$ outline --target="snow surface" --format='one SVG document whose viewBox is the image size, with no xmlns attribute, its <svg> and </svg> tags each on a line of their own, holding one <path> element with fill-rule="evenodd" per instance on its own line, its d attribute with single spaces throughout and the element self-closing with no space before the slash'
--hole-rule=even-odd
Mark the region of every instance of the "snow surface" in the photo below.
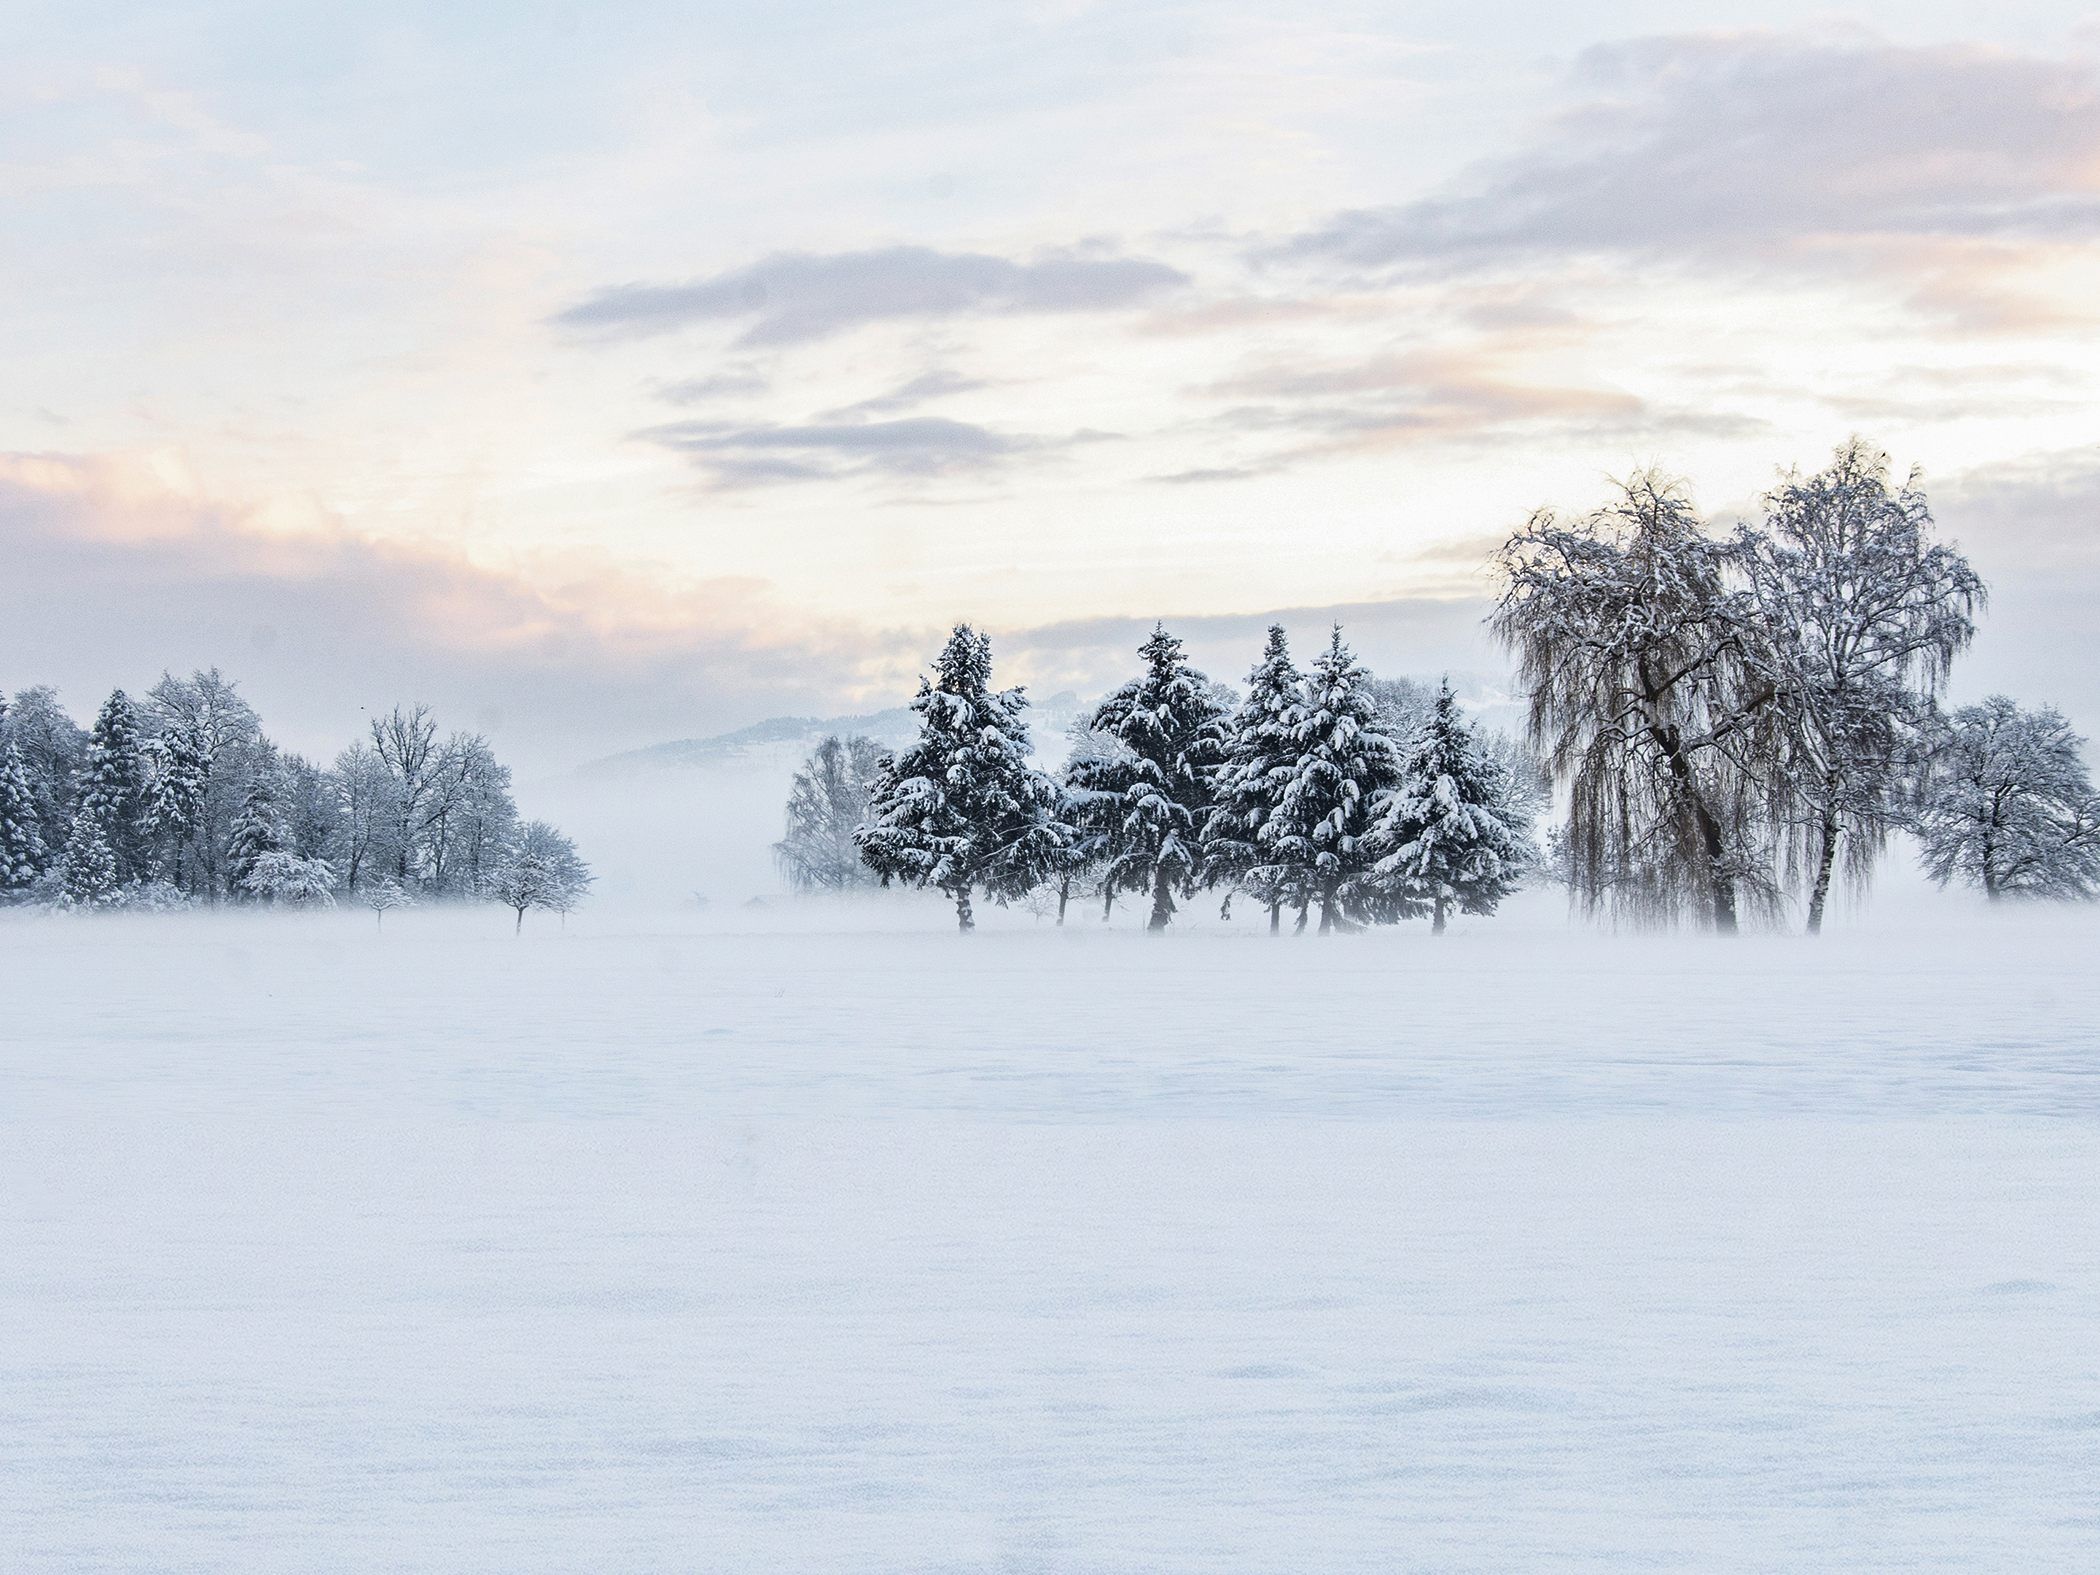
<svg viewBox="0 0 2100 1575">
<path fill-rule="evenodd" d="M 669 921 L 587 915 L 511 937 L 505 913 L 301 919 L 0 923 L 0 1564 L 11 1570 L 966 1571 L 2100 1567 L 2100 998 L 2094 914 L 1945 912 L 1811 943 L 1571 935 L 1541 906 L 1432 941 L 1420 927 L 1320 942 L 1195 926 L 1162 940 L 995 913 L 970 941 L 945 933 L 938 905 L 878 905 Z"/>
</svg>

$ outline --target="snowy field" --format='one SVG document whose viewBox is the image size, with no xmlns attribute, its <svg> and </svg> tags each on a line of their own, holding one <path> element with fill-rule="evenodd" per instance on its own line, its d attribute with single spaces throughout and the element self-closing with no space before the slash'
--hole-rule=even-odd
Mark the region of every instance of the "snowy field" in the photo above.
<svg viewBox="0 0 2100 1575">
<path fill-rule="evenodd" d="M 1194 926 L 1165 940 L 1004 915 L 958 942 L 937 906 L 645 922 L 596 913 L 513 937 L 500 913 L 260 921 L 8 922 L 0 938 L 0 1568 L 12 1570 L 1075 1571 L 2100 1567 L 2100 933 L 2092 913 L 1991 915 L 1949 902 L 1906 922 L 1899 902 L 1876 931 L 1801 940 L 1643 941 L 1568 931 L 1546 904 L 1432 942 L 1419 927 L 1320 943 Z"/>
</svg>

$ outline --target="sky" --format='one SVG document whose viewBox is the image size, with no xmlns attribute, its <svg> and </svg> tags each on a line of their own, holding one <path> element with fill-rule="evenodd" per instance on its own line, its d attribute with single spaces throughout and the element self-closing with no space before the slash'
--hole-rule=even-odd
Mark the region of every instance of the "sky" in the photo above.
<svg viewBox="0 0 2100 1575">
<path fill-rule="evenodd" d="M 827 715 L 897 703 L 956 619 L 991 629 L 1002 680 L 1089 694 L 1120 678 L 1160 617 L 1222 678 L 1240 677 L 1274 616 L 1310 644 L 1337 617 L 1381 671 L 1500 671 L 1481 629 L 1492 546 L 1540 506 L 1578 513 L 1643 464 L 1681 474 L 1718 525 L 1750 513 L 1785 467 L 1814 467 L 1855 431 L 1922 473 L 1940 521 L 1993 585 L 1993 612 L 1957 684 L 2055 702 L 2100 728 L 2092 613 L 2100 576 L 2100 28 L 2073 5 L 1335 4 L 563 4 L 7 3 L 0 108 L 0 687 L 50 681 L 82 715 L 111 687 L 213 662 L 240 679 L 281 739 L 320 752 L 350 738 L 364 708 L 422 699 L 537 768 L 788 713 Z"/>
</svg>

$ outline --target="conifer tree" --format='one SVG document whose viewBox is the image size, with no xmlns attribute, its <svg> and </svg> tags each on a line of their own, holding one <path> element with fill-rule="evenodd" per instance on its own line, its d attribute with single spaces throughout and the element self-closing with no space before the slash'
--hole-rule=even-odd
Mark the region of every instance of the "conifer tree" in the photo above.
<svg viewBox="0 0 2100 1575">
<path fill-rule="evenodd" d="M 1071 830 L 1060 817 L 1057 785 L 1030 764 L 1023 691 L 991 689 L 990 641 L 966 625 L 958 625 L 911 705 L 920 718 L 920 736 L 903 754 L 885 760 L 871 796 L 869 819 L 857 836 L 863 857 L 882 881 L 938 889 L 955 901 L 959 931 L 973 929 L 972 893 L 979 890 L 1000 902 L 1019 897 L 1053 873 L 1071 845 Z"/>
<path fill-rule="evenodd" d="M 74 819 L 59 862 L 59 902 L 67 908 L 101 909 L 116 906 L 121 890 L 116 861 L 101 817 L 84 806 Z"/>
<path fill-rule="evenodd" d="M 1208 679 L 1187 662 L 1181 642 L 1158 627 L 1139 649 L 1147 664 L 1145 674 L 1106 697 L 1091 717 L 1090 730 L 1122 746 L 1118 751 L 1077 760 L 1068 774 L 1070 787 L 1090 794 L 1105 840 L 1105 881 L 1112 889 L 1151 894 L 1150 931 L 1164 931 L 1176 910 L 1175 896 L 1191 896 L 1202 874 L 1202 834 L 1211 816 L 1214 781 L 1225 754 L 1224 714 L 1210 696 Z"/>
<path fill-rule="evenodd" d="M 1303 706 L 1291 732 L 1297 756 L 1258 838 L 1266 856 L 1260 874 L 1298 906 L 1301 930 L 1309 907 L 1318 904 L 1320 934 L 1351 925 L 1405 917 L 1410 905 L 1390 878 L 1377 874 L 1373 821 L 1381 797 L 1399 782 L 1400 762 L 1397 747 L 1380 729 L 1376 707 L 1366 686 L 1369 678 L 1335 625 L 1329 649 L 1316 660 L 1306 680 Z"/>
<path fill-rule="evenodd" d="M 1397 893 L 1409 902 L 1428 906 L 1434 933 L 1443 934 L 1449 909 L 1486 916 L 1515 888 L 1528 862 L 1528 832 L 1519 832 L 1512 823 L 1509 783 L 1501 765 L 1478 745 L 1446 681 L 1439 689 L 1426 719 L 1404 752 L 1400 783 L 1382 804 L 1373 839 L 1381 854 L 1375 872 L 1395 880 Z"/>
<path fill-rule="evenodd" d="M 1204 831 L 1205 875 L 1211 883 L 1230 883 L 1248 892 L 1268 910 L 1271 934 L 1278 933 L 1287 884 L 1265 854 L 1261 829 L 1271 821 L 1298 759 L 1295 732 L 1303 706 L 1303 677 L 1290 657 L 1286 633 L 1281 625 L 1271 625 L 1262 659 L 1249 676 L 1249 690 L 1227 724 L 1224 759 L 1218 774 L 1212 810 Z"/>
<path fill-rule="evenodd" d="M 80 805 L 94 815 L 102 827 L 115 860 L 120 884 L 142 880 L 152 872 L 147 823 L 149 809 L 147 764 L 137 710 L 122 689 L 114 690 L 102 707 L 90 731 L 81 778 Z"/>
<path fill-rule="evenodd" d="M 41 835 L 37 810 L 27 771 L 18 748 L 9 740 L 0 751 L 0 902 L 16 899 L 27 893 L 47 867 L 48 853 Z"/>
<path fill-rule="evenodd" d="M 144 748 L 146 768 L 145 827 L 157 873 L 181 889 L 189 889 L 186 849 L 200 826 L 208 782 L 206 750 L 192 727 L 177 720 L 147 742 Z"/>
<path fill-rule="evenodd" d="M 260 772 L 249 789 L 232 826 L 226 853 L 226 867 L 230 890 L 239 897 L 253 895 L 256 889 L 253 879 L 267 855 L 291 852 L 291 837 L 281 800 L 281 789 L 274 772 Z"/>
</svg>

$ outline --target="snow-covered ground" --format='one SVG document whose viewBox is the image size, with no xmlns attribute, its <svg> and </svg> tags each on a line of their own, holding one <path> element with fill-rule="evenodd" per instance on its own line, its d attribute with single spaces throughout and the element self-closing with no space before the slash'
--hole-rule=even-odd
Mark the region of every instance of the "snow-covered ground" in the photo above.
<svg viewBox="0 0 2100 1575">
<path fill-rule="evenodd" d="M 507 915 L 340 914 L 312 919 L 0 924 L 0 1567 L 12 1570 L 951 1571 L 2100 1567 L 2100 927 L 2092 913 L 1991 915 L 1947 904 L 1825 940 L 1647 941 L 1568 931 L 1541 906 L 1431 942 L 1419 927 L 1317 943 L 1195 926 L 1164 940 L 1002 914 L 961 942 L 932 904 L 648 921 L 591 913 L 511 937 Z"/>
</svg>

